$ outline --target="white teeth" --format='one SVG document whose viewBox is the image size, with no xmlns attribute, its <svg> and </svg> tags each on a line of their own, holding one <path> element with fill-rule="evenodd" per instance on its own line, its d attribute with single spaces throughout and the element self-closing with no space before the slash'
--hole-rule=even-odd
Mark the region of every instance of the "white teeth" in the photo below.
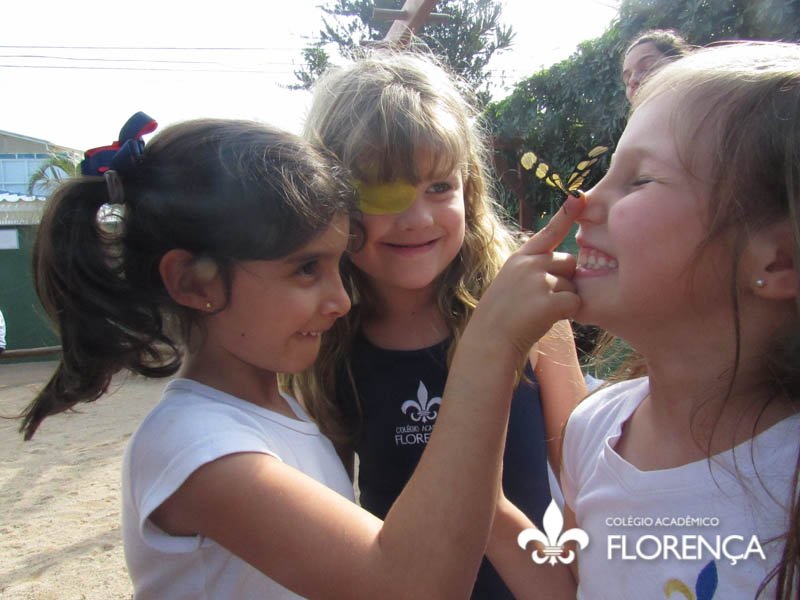
<svg viewBox="0 0 800 600">
<path fill-rule="evenodd" d="M 319 337 L 321 334 L 321 332 L 302 332 L 302 331 L 299 333 L 303 336 L 308 337 Z"/>
<path fill-rule="evenodd" d="M 607 255 L 600 253 L 599 250 L 586 248 L 579 253 L 578 262 L 579 266 L 590 270 L 615 269 L 618 267 L 618 263 L 616 259 Z"/>
</svg>

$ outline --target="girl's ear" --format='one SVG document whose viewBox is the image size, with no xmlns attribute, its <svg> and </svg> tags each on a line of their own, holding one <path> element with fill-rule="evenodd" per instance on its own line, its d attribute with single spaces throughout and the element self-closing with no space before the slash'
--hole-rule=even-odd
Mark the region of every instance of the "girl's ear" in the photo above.
<svg viewBox="0 0 800 600">
<path fill-rule="evenodd" d="M 210 312 L 221 306 L 221 283 L 217 273 L 216 265 L 208 259 L 200 258 L 185 250 L 179 249 L 173 249 L 164 254 L 159 264 L 159 272 L 167 292 L 175 302 L 183 306 L 205 312 Z"/>
<path fill-rule="evenodd" d="M 754 234 L 750 240 L 743 256 L 743 263 L 746 268 L 746 278 L 745 283 L 757 297 L 775 300 L 788 300 L 796 298 L 800 292 L 800 282 L 795 261 L 795 250 L 796 244 L 792 227 L 788 221 L 781 221 Z"/>
</svg>

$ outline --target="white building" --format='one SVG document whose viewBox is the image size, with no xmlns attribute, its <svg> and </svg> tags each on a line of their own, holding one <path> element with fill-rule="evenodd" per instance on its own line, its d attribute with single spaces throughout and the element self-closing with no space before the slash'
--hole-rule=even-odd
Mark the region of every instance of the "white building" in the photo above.
<svg viewBox="0 0 800 600">
<path fill-rule="evenodd" d="M 22 195 L 27 194 L 28 184 L 33 173 L 46 161 L 53 155 L 63 153 L 78 157 L 82 154 L 77 150 L 54 144 L 48 141 L 0 130 L 0 193 L 5 192 Z M 34 189 L 34 195 L 44 195 L 42 190 Z"/>
</svg>

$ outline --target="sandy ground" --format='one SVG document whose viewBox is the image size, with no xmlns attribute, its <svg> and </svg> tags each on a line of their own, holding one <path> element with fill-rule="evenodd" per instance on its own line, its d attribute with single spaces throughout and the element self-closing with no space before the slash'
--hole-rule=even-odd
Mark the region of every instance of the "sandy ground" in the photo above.
<svg viewBox="0 0 800 600">
<path fill-rule="evenodd" d="M 126 442 L 142 418 L 158 400 L 165 381 L 152 381 L 128 376 L 115 379 L 113 392 L 94 403 L 81 405 L 80 413 L 67 413 L 48 418 L 31 441 L 23 442 L 18 430 L 19 420 L 0 418 L 0 596 L 5 600 L 92 600 L 129 599 L 133 593 L 124 562 L 120 525 L 120 465 Z M 52 373 L 55 363 L 0 364 L 0 416 L 9 417 L 18 414 Z"/>
</svg>

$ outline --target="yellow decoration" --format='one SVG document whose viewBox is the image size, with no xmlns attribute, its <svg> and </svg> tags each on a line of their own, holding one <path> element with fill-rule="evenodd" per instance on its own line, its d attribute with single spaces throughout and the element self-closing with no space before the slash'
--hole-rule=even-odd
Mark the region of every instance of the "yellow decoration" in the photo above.
<svg viewBox="0 0 800 600">
<path fill-rule="evenodd" d="M 538 159 L 535 153 L 529 151 L 522 155 L 520 160 L 521 164 L 526 170 L 530 170 L 537 161 Z"/>
<path fill-rule="evenodd" d="M 671 579 L 664 585 L 664 593 L 666 598 L 671 597 L 674 592 L 681 594 L 688 600 L 695 600 L 694 593 L 681 581 L 677 579 Z"/>
<path fill-rule="evenodd" d="M 404 212 L 414 203 L 417 195 L 416 187 L 405 181 L 399 181 L 376 184 L 369 184 L 358 180 L 355 185 L 357 193 L 359 207 L 362 212 L 372 215 L 397 214 Z"/>
<path fill-rule="evenodd" d="M 530 170 L 536 165 L 535 176 L 550 186 L 558 189 L 567 194 L 578 196 L 580 187 L 582 186 L 592 167 L 609 148 L 605 146 L 598 146 L 591 149 L 585 158 L 578 163 L 568 178 L 566 185 L 559 174 L 551 170 L 548 164 L 540 161 L 536 154 L 530 151 L 524 153 L 520 159 L 520 163 L 526 170 Z"/>
</svg>

